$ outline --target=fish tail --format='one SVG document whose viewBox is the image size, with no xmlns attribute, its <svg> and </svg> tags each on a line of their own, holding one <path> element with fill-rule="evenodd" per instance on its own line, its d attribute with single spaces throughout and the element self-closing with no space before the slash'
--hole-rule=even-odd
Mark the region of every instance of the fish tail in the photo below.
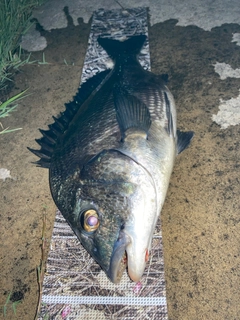
<svg viewBox="0 0 240 320">
<path fill-rule="evenodd" d="M 98 43 L 101 45 L 111 58 L 115 60 L 120 57 L 124 55 L 135 55 L 139 54 L 142 47 L 147 37 L 144 35 L 137 35 L 139 36 L 134 36 L 130 38 L 125 41 L 121 41 L 107 38 L 98 38 Z"/>
</svg>

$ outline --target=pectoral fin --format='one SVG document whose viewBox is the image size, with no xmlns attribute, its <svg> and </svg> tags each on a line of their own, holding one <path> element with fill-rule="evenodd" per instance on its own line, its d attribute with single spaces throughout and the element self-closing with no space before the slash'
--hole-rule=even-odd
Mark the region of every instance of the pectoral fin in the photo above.
<svg viewBox="0 0 240 320">
<path fill-rule="evenodd" d="M 116 110 L 116 116 L 121 132 L 123 141 L 124 140 L 126 131 L 131 128 L 145 132 L 147 137 L 148 131 L 151 125 L 151 118 L 150 113 L 146 105 L 134 96 L 128 94 L 128 92 L 122 89 L 116 88 L 114 95 L 114 102 Z"/>
<path fill-rule="evenodd" d="M 188 147 L 194 135 L 194 133 L 193 131 L 183 132 L 179 131 L 181 130 L 177 130 L 177 154 L 179 154 Z"/>
</svg>

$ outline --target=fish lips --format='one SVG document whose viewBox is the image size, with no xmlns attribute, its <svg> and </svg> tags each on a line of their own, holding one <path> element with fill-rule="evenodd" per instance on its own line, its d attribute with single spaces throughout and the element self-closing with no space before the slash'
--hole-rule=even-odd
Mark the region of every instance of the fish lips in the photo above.
<svg viewBox="0 0 240 320">
<path fill-rule="evenodd" d="M 127 234 L 122 230 L 119 232 L 119 236 L 114 245 L 109 268 L 107 275 L 112 282 L 116 284 L 120 281 L 123 273 L 126 268 L 127 261 L 126 250 L 127 246 L 131 243 L 131 239 L 129 235 Z"/>
<path fill-rule="evenodd" d="M 111 256 L 109 269 L 106 273 L 108 277 L 112 282 L 116 284 L 120 282 L 122 275 L 127 266 L 129 276 L 134 282 L 138 282 L 142 275 L 144 271 L 148 257 L 148 249 L 142 250 L 137 250 L 138 254 L 136 252 L 136 248 L 134 245 L 134 241 L 131 235 L 130 236 L 126 230 L 122 230 L 119 232 L 119 236 L 114 245 L 113 251 Z"/>
</svg>

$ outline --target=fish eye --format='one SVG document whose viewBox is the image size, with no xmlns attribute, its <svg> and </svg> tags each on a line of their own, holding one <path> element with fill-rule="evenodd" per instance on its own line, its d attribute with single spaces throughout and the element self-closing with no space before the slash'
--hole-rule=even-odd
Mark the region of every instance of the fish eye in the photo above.
<svg viewBox="0 0 240 320">
<path fill-rule="evenodd" d="M 92 209 L 90 209 L 83 212 L 82 217 L 82 226 L 85 231 L 89 233 L 96 231 L 98 228 L 100 223 L 99 222 L 99 217 L 96 210 Z"/>
</svg>

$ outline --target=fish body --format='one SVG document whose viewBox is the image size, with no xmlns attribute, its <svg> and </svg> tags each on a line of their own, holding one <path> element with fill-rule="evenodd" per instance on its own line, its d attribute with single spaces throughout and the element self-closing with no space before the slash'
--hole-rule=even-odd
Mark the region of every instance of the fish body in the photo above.
<svg viewBox="0 0 240 320">
<path fill-rule="evenodd" d="M 172 95 L 161 77 L 143 69 L 136 57 L 147 37 L 141 35 L 130 38 L 124 42 L 100 37 L 99 43 L 107 52 L 114 62 L 113 69 L 99 73 L 82 85 L 74 100 L 66 105 L 66 111 L 49 127 L 49 131 L 41 131 L 44 137 L 37 141 L 41 147 L 40 151 L 29 149 L 40 157 L 38 165 L 49 168 L 49 177 L 52 196 L 57 206 L 87 251 L 95 258 L 112 282 L 118 283 L 126 266 L 130 277 L 133 281 L 139 281 L 144 271 L 150 252 L 153 233 L 165 199 L 176 155 L 187 147 L 193 136 L 193 132 L 184 133 L 177 131 L 175 102 Z"/>
</svg>

